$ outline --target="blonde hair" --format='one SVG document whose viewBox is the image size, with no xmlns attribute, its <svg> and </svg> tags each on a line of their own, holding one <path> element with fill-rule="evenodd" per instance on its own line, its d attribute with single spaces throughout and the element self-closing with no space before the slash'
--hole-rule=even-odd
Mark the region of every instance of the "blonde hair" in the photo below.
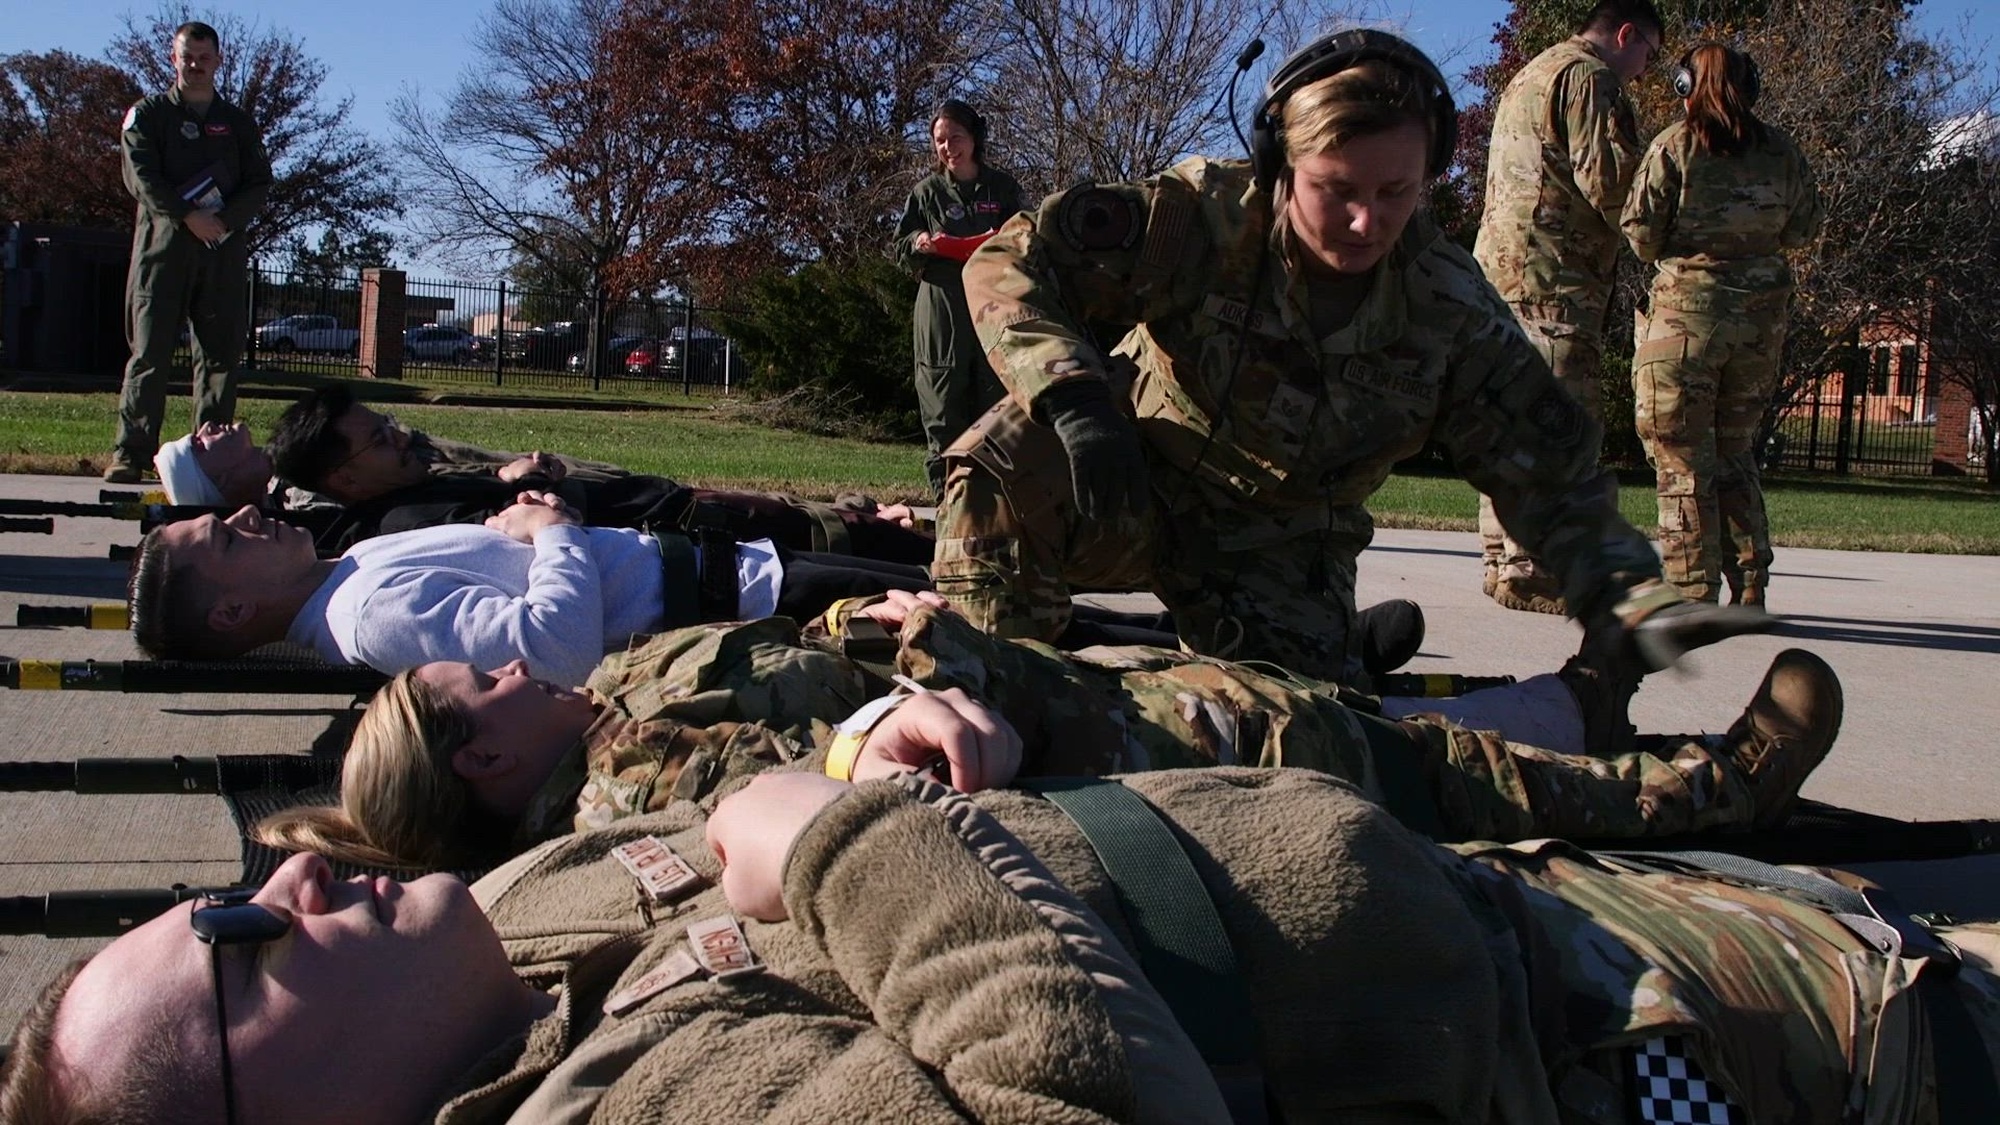
<svg viewBox="0 0 2000 1125">
<path fill-rule="evenodd" d="M 1299 263 L 1298 243 L 1289 218 L 1290 170 L 1304 159 L 1329 153 L 1357 139 L 1416 123 L 1424 128 L 1426 164 L 1436 125 L 1438 107 L 1427 83 L 1411 71 L 1388 60 L 1373 59 L 1346 68 L 1295 91 L 1280 108 L 1286 171 L 1277 178 L 1273 201 L 1273 244 L 1289 267 Z"/>
<path fill-rule="evenodd" d="M 438 867 L 482 862 L 493 857 L 512 835 L 508 823 L 476 804 L 467 782 L 453 770 L 452 757 L 478 733 L 470 714 L 458 703 L 408 670 L 397 675 L 373 697 L 357 726 L 343 764 L 340 807 L 304 806 L 271 814 L 252 830 L 259 842 L 285 850 L 313 852 L 332 860 L 377 867 Z"/>
</svg>

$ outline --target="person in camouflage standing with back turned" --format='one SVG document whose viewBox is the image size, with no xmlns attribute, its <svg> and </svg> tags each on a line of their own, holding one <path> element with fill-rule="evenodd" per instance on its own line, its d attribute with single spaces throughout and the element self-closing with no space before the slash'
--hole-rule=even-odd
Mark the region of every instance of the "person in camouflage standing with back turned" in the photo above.
<svg viewBox="0 0 2000 1125">
<path fill-rule="evenodd" d="M 1600 0 L 1575 35 L 1534 57 L 1507 85 L 1495 113 L 1489 151 L 1485 201 L 1474 257 L 1562 384 L 1594 418 L 1601 420 L 1602 333 L 1619 242 L 1618 219 L 1641 151 L 1633 111 L 1622 85 L 1639 75 L 1661 46 L 1664 25 L 1650 0 Z M 1482 496 L 1479 513 L 1486 593 L 1508 609 L 1566 613 L 1562 577 L 1503 527 L 1491 496 Z"/>
<path fill-rule="evenodd" d="M 123 118 L 123 181 L 138 203 L 127 287 L 127 333 L 131 351 L 121 395 L 118 432 L 105 481 L 135 483 L 158 450 L 168 380 L 181 329 L 191 324 L 194 343 L 194 430 L 207 421 L 225 425 L 235 417 L 235 372 L 247 333 L 246 287 L 249 247 L 243 229 L 264 204 L 274 178 L 256 122 L 215 90 L 215 75 L 223 61 L 218 35 L 210 25 L 192 21 L 177 28 L 171 41 L 175 88 L 136 103 Z"/>
<path fill-rule="evenodd" d="M 1753 439 L 1778 379 L 1793 274 L 1783 252 L 1811 241 L 1821 220 L 1821 207 L 1809 164 L 1790 137 L 1752 114 L 1760 80 L 1754 59 L 1720 44 L 1704 43 L 1684 54 L 1674 73 L 1675 91 L 1685 99 L 1687 118 L 1660 133 L 1646 153 L 1623 216 L 1623 230 L 1639 258 L 1660 265 L 1651 287 L 1650 312 L 1639 329 L 1633 370 L 1637 428 L 1657 473 L 1660 535 L 1665 575 L 1690 598 L 1716 601 L 1725 578 L 1737 604 L 1763 606 L 1773 554 Z"/>
</svg>

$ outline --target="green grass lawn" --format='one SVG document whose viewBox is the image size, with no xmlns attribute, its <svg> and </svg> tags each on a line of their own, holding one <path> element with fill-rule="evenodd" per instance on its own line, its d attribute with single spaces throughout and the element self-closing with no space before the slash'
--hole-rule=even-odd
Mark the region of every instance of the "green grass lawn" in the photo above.
<svg viewBox="0 0 2000 1125">
<path fill-rule="evenodd" d="M 925 498 L 921 448 L 816 437 L 765 428 L 727 419 L 727 411 L 698 398 L 675 409 L 607 411 L 394 404 L 388 408 L 412 425 L 460 440 L 497 448 L 544 449 L 607 461 L 693 483 L 793 491 L 818 498 L 858 489 L 888 500 Z M 1767 498 L 1776 541 L 1780 546 L 2000 555 L 2000 495 L 1974 482 L 1926 478 L 1884 479 L 1797 475 L 1766 478 Z M 0 392 L 0 472 L 96 472 L 102 468 L 114 427 L 115 397 L 108 394 L 39 394 Z M 1463 481 L 1434 475 L 1398 475 L 1370 503 L 1380 526 L 1474 530 L 1477 496 Z M 1629 474 L 1620 489 L 1624 515 L 1644 531 L 1655 527 L 1655 493 L 1644 474 Z M 239 411 L 260 438 L 267 434 L 286 401 L 244 398 Z M 184 396 L 170 402 L 166 431 L 185 433 L 190 407 Z"/>
</svg>

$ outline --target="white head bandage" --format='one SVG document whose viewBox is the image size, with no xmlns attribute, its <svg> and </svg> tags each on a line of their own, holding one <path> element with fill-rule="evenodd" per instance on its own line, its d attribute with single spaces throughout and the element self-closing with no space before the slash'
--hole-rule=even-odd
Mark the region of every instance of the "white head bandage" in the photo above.
<svg viewBox="0 0 2000 1125">
<path fill-rule="evenodd" d="M 225 503 L 221 491 L 196 462 L 193 451 L 193 434 L 162 445 L 153 460 L 171 505 L 221 506 Z"/>
</svg>

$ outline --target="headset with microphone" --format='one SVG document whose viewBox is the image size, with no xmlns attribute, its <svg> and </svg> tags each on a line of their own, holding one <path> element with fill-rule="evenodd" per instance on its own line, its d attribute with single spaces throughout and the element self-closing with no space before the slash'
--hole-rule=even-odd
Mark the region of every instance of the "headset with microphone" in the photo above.
<svg viewBox="0 0 2000 1125">
<path fill-rule="evenodd" d="M 1448 84 L 1433 62 L 1412 44 L 1392 34 L 1374 29 L 1351 29 L 1322 37 L 1289 56 L 1271 76 L 1252 120 L 1252 131 L 1248 149 L 1257 185 L 1268 195 L 1285 165 L 1282 119 L 1283 104 L 1300 88 L 1367 61 L 1382 60 L 1406 69 L 1427 87 L 1434 113 L 1431 147 L 1427 155 L 1427 174 L 1433 179 L 1443 176 L 1450 166 L 1457 145 L 1458 117 Z M 1256 57 L 1248 48 L 1237 62 L 1245 68 L 1244 57 Z M 1251 46 L 1261 52 L 1261 40 Z"/>
<path fill-rule="evenodd" d="M 1723 44 L 1709 41 L 1694 45 L 1681 55 L 1672 72 L 1672 87 L 1676 95 L 1684 100 L 1692 97 L 1695 87 L 1695 75 L 1693 69 L 1693 54 L 1702 48 L 1712 46 L 1721 48 L 1726 56 L 1740 55 L 1745 62 L 1745 75 L 1740 92 L 1745 110 L 1753 108 L 1760 92 L 1760 71 L 1755 59 L 1746 53 L 1735 51 Z"/>
</svg>

